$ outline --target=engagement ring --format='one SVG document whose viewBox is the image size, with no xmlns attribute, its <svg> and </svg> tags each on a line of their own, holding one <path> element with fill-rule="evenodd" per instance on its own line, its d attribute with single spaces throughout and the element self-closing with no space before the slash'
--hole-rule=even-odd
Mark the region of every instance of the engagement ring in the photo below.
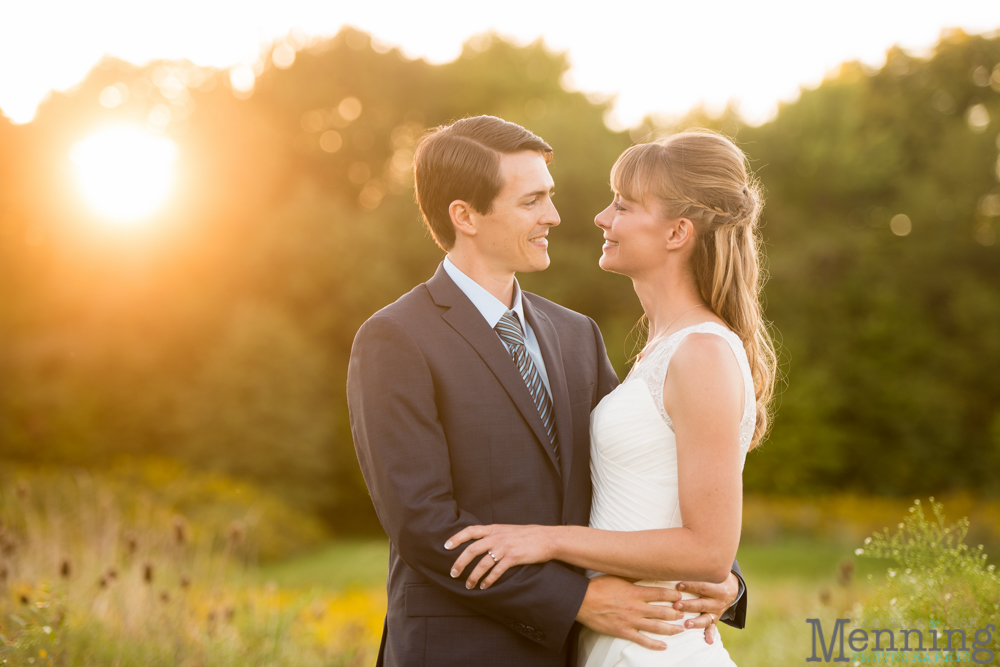
<svg viewBox="0 0 1000 667">
<path fill-rule="evenodd" d="M 493 551 L 488 551 L 487 553 L 494 561 L 496 563 L 494 564 L 499 563 L 499 559 L 491 552 Z"/>
</svg>

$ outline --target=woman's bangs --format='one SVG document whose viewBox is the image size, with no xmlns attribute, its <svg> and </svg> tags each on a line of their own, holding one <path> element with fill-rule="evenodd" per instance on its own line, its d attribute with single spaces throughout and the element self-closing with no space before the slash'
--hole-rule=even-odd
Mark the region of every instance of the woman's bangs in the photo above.
<svg viewBox="0 0 1000 667">
<path fill-rule="evenodd" d="M 655 144 L 641 144 L 629 148 L 621 155 L 613 167 L 611 173 L 611 183 L 613 190 L 626 200 L 635 202 L 644 203 L 649 191 L 655 158 L 654 151 L 659 147 Z"/>
</svg>

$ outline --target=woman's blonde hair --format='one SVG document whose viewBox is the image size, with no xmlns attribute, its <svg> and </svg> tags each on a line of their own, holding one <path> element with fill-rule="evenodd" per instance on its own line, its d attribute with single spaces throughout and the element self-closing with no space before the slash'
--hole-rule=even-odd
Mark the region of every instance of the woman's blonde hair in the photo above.
<svg viewBox="0 0 1000 667">
<path fill-rule="evenodd" d="M 692 128 L 661 140 L 629 147 L 618 159 L 611 172 L 612 187 L 625 199 L 645 204 L 650 197 L 659 202 L 665 219 L 689 218 L 695 225 L 695 248 L 692 258 L 692 270 L 702 297 L 711 308 L 741 339 L 748 357 L 756 397 L 757 417 L 751 447 L 755 447 L 767 432 L 777 370 L 777 353 L 762 312 L 761 293 L 765 277 L 760 265 L 759 219 L 763 204 L 761 188 L 749 169 L 747 157 L 733 142 L 717 132 Z"/>
</svg>

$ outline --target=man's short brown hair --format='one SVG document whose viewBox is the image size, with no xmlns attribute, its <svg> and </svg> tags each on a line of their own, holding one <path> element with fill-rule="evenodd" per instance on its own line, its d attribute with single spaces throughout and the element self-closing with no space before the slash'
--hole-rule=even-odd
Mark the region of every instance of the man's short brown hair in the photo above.
<svg viewBox="0 0 1000 667">
<path fill-rule="evenodd" d="M 437 244 L 447 252 L 455 243 L 455 230 L 450 218 L 449 209 L 451 203 L 456 200 L 466 201 L 478 213 L 487 214 L 491 211 L 493 202 L 503 186 L 500 169 L 501 156 L 530 151 L 540 152 L 548 164 L 552 156 L 552 149 L 545 141 L 519 125 L 486 115 L 461 119 L 449 125 L 436 128 L 421 141 L 416 150 L 414 161 L 416 197 L 425 221 Z"/>
</svg>

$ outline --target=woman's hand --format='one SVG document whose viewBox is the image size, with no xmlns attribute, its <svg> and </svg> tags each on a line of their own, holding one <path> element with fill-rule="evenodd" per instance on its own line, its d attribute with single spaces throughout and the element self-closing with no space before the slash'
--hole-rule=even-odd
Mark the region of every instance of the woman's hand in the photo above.
<svg viewBox="0 0 1000 667">
<path fill-rule="evenodd" d="M 450 550 L 470 540 L 477 540 L 464 551 L 455 562 L 450 573 L 456 579 L 477 557 L 482 556 L 466 582 L 466 588 L 473 589 L 478 583 L 481 589 L 486 589 L 512 566 L 545 562 L 554 559 L 553 531 L 555 527 L 532 525 L 507 525 L 494 524 L 467 527 L 449 539 L 444 546 Z M 488 572 L 488 576 L 479 583 Z"/>
</svg>

